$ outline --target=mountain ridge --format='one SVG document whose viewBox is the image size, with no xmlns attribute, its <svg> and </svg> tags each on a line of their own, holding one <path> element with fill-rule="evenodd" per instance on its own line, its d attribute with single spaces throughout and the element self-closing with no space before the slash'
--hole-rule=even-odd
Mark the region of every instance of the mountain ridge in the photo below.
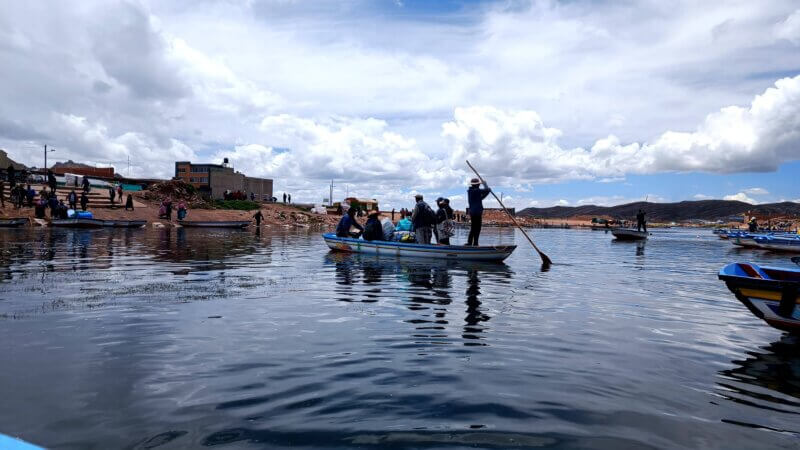
<svg viewBox="0 0 800 450">
<path fill-rule="evenodd" d="M 634 219 L 640 207 L 646 212 L 648 221 L 683 221 L 695 219 L 706 220 L 714 220 L 727 219 L 733 216 L 740 216 L 746 213 L 760 217 L 779 216 L 800 216 L 800 203 L 787 202 L 753 205 L 744 202 L 731 200 L 700 200 L 698 201 L 685 201 L 670 203 L 636 202 L 614 206 L 583 205 L 574 207 L 566 206 L 557 206 L 546 208 L 526 208 L 516 213 L 521 216 L 531 216 L 547 219 L 561 219 L 578 216 L 589 216 L 596 217 L 609 216 L 616 219 Z"/>
</svg>

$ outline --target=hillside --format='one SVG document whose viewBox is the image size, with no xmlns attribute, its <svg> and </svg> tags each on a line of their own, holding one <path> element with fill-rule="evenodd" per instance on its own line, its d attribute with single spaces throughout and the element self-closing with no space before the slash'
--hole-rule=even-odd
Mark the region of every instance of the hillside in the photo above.
<svg viewBox="0 0 800 450">
<path fill-rule="evenodd" d="M 704 200 L 700 201 L 686 201 L 675 203 L 662 203 L 638 202 L 610 207 L 587 205 L 572 207 L 559 206 L 547 208 L 527 208 L 517 213 L 521 216 L 533 216 L 539 218 L 566 218 L 580 216 L 600 217 L 605 216 L 623 219 L 633 219 L 640 208 L 645 210 L 650 221 L 660 221 L 665 222 L 695 219 L 713 220 L 724 219 L 732 216 L 741 215 L 747 212 L 760 217 L 775 216 L 800 216 L 800 204 L 791 202 L 755 205 L 737 201 L 715 200 Z"/>
</svg>

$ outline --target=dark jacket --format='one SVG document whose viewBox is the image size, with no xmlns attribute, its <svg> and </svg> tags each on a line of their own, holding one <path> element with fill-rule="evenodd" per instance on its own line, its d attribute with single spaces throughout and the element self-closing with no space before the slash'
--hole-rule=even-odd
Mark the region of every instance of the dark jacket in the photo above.
<svg viewBox="0 0 800 450">
<path fill-rule="evenodd" d="M 484 209 L 482 204 L 482 200 L 490 194 L 490 189 L 485 188 L 481 188 L 477 186 L 470 186 L 467 192 L 468 196 L 469 212 L 470 216 L 477 216 L 481 215 Z"/>
<path fill-rule="evenodd" d="M 439 224 L 449 219 L 453 219 L 454 215 L 453 209 L 448 205 L 441 207 L 437 210 L 436 215 L 436 223 Z"/>
<path fill-rule="evenodd" d="M 374 217 L 370 217 L 367 221 L 364 228 L 363 238 L 368 241 L 379 241 L 384 240 L 383 229 L 382 225 L 378 218 Z"/>
<path fill-rule="evenodd" d="M 416 203 L 414 210 L 412 212 L 412 222 L 415 229 L 422 227 L 429 227 L 435 224 L 435 216 L 432 221 L 430 215 L 435 215 L 430 207 L 427 203 L 421 200 Z"/>
<path fill-rule="evenodd" d="M 339 237 L 351 237 L 349 231 L 351 227 L 355 227 L 363 232 L 364 228 L 353 218 L 349 214 L 345 214 L 339 222 L 336 229 L 336 235 Z"/>
</svg>

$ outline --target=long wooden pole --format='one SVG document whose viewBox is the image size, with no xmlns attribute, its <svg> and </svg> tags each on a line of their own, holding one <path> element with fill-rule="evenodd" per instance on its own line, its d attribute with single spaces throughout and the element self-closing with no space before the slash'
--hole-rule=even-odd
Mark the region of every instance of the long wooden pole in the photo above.
<svg viewBox="0 0 800 450">
<path fill-rule="evenodd" d="M 539 249 L 527 233 L 516 220 L 515 218 L 508 210 L 494 192 L 490 188 L 490 191 L 494 197 L 512 221 L 517 228 L 521 231 L 528 241 L 538 253 L 542 261 L 543 265 L 548 266 L 552 264 L 550 258 Z M 485 181 L 478 172 L 471 164 L 467 159 L 466 163 L 472 170 L 483 184 L 486 185 Z"/>
</svg>

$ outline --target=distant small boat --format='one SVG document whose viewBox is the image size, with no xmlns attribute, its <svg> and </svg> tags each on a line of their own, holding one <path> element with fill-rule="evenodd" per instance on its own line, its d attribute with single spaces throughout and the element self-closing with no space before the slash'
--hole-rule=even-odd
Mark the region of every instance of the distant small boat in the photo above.
<svg viewBox="0 0 800 450">
<path fill-rule="evenodd" d="M 4 218 L 0 220 L 0 227 L 6 227 L 4 228 L 13 227 L 17 227 L 25 225 L 29 222 L 28 218 Z"/>
<path fill-rule="evenodd" d="M 56 227 L 77 228 L 100 228 L 104 226 L 104 220 L 97 219 L 79 218 L 73 218 L 71 219 L 54 219 L 50 221 L 50 226 Z"/>
<path fill-rule="evenodd" d="M 243 228 L 247 227 L 250 223 L 250 221 L 178 221 L 178 225 L 179 224 L 184 227 L 199 228 Z"/>
<path fill-rule="evenodd" d="M 387 256 L 427 258 L 433 258 L 449 260 L 488 261 L 500 262 L 507 258 L 515 249 L 516 245 L 484 246 L 476 246 L 438 245 L 409 243 L 390 241 L 367 241 L 359 239 L 337 237 L 334 233 L 326 233 L 322 237 L 331 250 L 347 252 Z"/>
<path fill-rule="evenodd" d="M 718 276 L 744 305 L 756 316 L 767 322 L 770 326 L 785 331 L 800 333 L 800 311 L 797 307 L 798 297 L 800 290 L 800 270 L 768 267 L 761 267 L 752 263 L 734 263 L 726 266 L 721 269 Z"/>
<path fill-rule="evenodd" d="M 103 220 L 103 227 L 126 228 L 139 228 L 147 224 L 147 220 Z"/>
<path fill-rule="evenodd" d="M 643 240 L 647 239 L 649 233 L 647 232 L 630 229 L 617 228 L 611 230 L 612 235 L 618 240 L 628 241 Z"/>
</svg>

